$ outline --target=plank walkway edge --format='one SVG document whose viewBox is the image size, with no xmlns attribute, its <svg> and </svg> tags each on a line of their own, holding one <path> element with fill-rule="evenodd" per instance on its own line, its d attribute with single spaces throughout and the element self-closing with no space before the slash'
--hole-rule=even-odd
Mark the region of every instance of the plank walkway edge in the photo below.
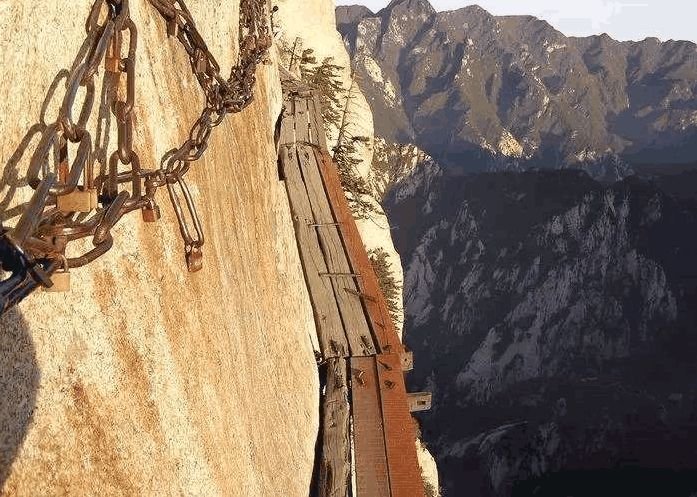
<svg viewBox="0 0 697 497">
<path fill-rule="evenodd" d="M 278 133 L 279 164 L 288 194 L 298 241 L 298 248 L 314 313 L 326 378 L 321 405 L 321 449 L 317 463 L 318 475 L 314 496 L 322 497 L 426 497 L 416 450 L 416 425 L 410 411 L 423 409 L 431 401 L 427 394 L 407 394 L 404 373 L 413 367 L 413 357 L 403 346 L 389 313 L 388 307 L 341 185 L 337 168 L 327 148 L 319 98 L 314 91 L 281 70 L 285 107 Z"/>
</svg>

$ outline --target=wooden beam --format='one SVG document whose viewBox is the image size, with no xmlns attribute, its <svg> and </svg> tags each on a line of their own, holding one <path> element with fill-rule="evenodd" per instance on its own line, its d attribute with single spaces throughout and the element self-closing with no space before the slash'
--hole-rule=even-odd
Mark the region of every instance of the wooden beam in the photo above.
<svg viewBox="0 0 697 497">
<path fill-rule="evenodd" d="M 317 144 L 322 150 L 328 150 L 328 147 L 326 138 L 326 134 L 323 123 L 321 103 L 319 95 L 316 91 L 312 99 L 308 100 L 307 104 L 310 117 L 310 124 L 311 138 L 312 142 Z"/>
<path fill-rule="evenodd" d="M 337 168 L 328 152 L 318 150 L 314 150 L 320 169 L 325 188 L 333 209 L 334 216 L 339 225 L 339 231 L 350 258 L 350 263 L 355 272 L 359 273 L 363 276 L 359 281 L 359 293 L 367 297 L 362 299 L 364 303 L 375 340 L 375 346 L 381 353 L 402 353 L 404 349 L 391 318 L 385 298 L 380 289 L 379 283 L 367 253 L 340 182 Z"/>
<path fill-rule="evenodd" d="M 311 136 L 310 135 L 310 115 L 307 103 L 307 98 L 299 96 L 293 96 L 292 99 L 295 124 L 295 129 L 296 139 L 298 143 L 310 143 Z"/>
<path fill-rule="evenodd" d="M 287 147 L 295 144 L 295 127 L 294 116 L 292 106 L 292 102 L 289 100 L 285 100 L 284 105 L 283 112 L 281 117 L 278 141 L 279 157 L 279 161 L 282 160 L 281 152 Z"/>
<path fill-rule="evenodd" d="M 389 473 L 385 443 L 385 435 L 383 427 L 379 386 L 375 357 L 354 357 L 350 359 L 351 377 L 351 391 L 354 445 L 356 464 L 356 497 L 390 497 Z"/>
<path fill-rule="evenodd" d="M 398 354 L 385 354 L 376 357 L 379 384 L 386 444 L 386 450 L 390 479 L 390 497 L 425 497 L 425 490 L 420 476 L 420 472 L 416 450 L 416 424 L 409 411 L 408 401 L 400 357 Z"/>
<path fill-rule="evenodd" d="M 414 370 L 414 358 L 413 353 L 409 351 L 406 351 L 402 353 L 401 352 L 400 357 L 402 365 L 402 371 L 408 372 Z"/>
<path fill-rule="evenodd" d="M 323 399 L 322 408 L 322 450 L 319 471 L 317 497 L 350 497 L 350 415 L 347 370 L 347 361 L 342 358 L 332 358 L 327 361 L 327 373 L 326 392 Z"/>
<path fill-rule="evenodd" d="M 418 392 L 414 393 L 408 393 L 407 397 L 409 408 L 410 413 L 429 411 L 432 407 L 432 393 L 428 392 Z"/>
</svg>

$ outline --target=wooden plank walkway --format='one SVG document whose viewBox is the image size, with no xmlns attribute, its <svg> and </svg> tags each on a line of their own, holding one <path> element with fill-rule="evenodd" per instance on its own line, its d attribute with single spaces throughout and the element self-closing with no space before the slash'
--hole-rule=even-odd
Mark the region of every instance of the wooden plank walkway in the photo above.
<svg viewBox="0 0 697 497">
<path fill-rule="evenodd" d="M 317 327 L 322 356 L 326 358 L 335 357 L 347 357 L 349 353 L 348 343 L 335 298 L 331 280 L 320 276 L 329 272 L 320 245 L 317 231 L 311 226 L 316 223 L 302 178 L 296 147 L 283 145 L 280 150 L 286 187 L 291 204 L 299 250 L 312 303 Z M 286 123 L 292 124 L 292 120 L 285 120 L 281 130 L 281 141 L 287 135 Z"/>
<path fill-rule="evenodd" d="M 384 427 L 381 408 L 380 387 L 376 362 L 374 357 L 357 357 L 351 359 L 352 403 L 354 415 L 354 446 L 357 454 L 361 454 L 362 458 L 356 458 L 356 475 L 357 495 L 376 496 L 390 495 L 389 490 L 390 485 L 388 469 Z"/>
<path fill-rule="evenodd" d="M 386 300 L 380 289 L 378 280 L 362 241 L 359 231 L 340 183 L 334 162 L 326 150 L 315 149 L 320 165 L 323 180 L 326 186 L 328 195 L 338 221 L 341 234 L 351 261 L 352 267 L 363 276 L 359 279 L 359 289 L 361 297 L 364 303 L 379 352 L 406 353 L 389 312 Z"/>
<path fill-rule="evenodd" d="M 322 451 L 319 469 L 318 493 L 323 496 L 342 497 L 350 494 L 350 478 L 351 474 L 350 461 L 350 416 L 349 395 L 346 358 L 333 358 L 327 362 L 327 380 L 324 404 L 333 407 L 327 410 L 322 422 L 322 429 L 324 446 L 327 450 Z"/>
<path fill-rule="evenodd" d="M 334 357 L 365 356 L 376 354 L 372 330 L 369 326 L 360 296 L 361 292 L 357 280 L 362 276 L 354 272 L 339 231 L 340 220 L 336 218 L 324 185 L 315 149 L 319 144 L 315 143 L 323 133 L 318 133 L 318 124 L 313 97 L 303 97 L 292 95 L 287 100 L 287 106 L 281 125 L 280 141 L 281 145 L 281 168 L 286 181 L 286 186 L 298 233 L 299 247 L 315 309 L 320 315 L 319 331 L 322 356 L 326 359 Z"/>
<path fill-rule="evenodd" d="M 404 348 L 389 314 L 388 307 L 341 186 L 337 169 L 327 149 L 319 99 L 312 90 L 284 74 L 284 110 L 279 129 L 279 167 L 287 189 L 296 231 L 299 251 L 314 312 L 323 365 L 325 390 L 322 396 L 321 452 L 318 459 L 318 481 L 316 490 L 317 497 L 424 497 L 424 489 L 416 453 L 416 429 L 409 408 L 417 405 L 420 409 L 430 401 L 426 394 L 418 394 L 418 402 L 406 392 L 404 373 L 412 368 L 413 358 Z"/>
</svg>

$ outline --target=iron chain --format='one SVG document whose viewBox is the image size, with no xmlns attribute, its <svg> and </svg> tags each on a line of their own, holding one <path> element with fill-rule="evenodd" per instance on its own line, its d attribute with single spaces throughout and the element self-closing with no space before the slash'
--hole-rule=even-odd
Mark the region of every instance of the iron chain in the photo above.
<svg viewBox="0 0 697 497">
<path fill-rule="evenodd" d="M 66 270 L 86 265 L 105 254 L 113 245 L 112 229 L 125 214 L 140 209 L 146 222 L 159 219 L 156 191 L 166 185 L 184 239 L 186 260 L 190 272 L 201 269 L 204 238 L 202 225 L 185 178 L 192 164 L 201 159 L 208 148 L 213 129 L 222 123 L 227 114 L 242 112 L 253 100 L 257 66 L 267 58 L 271 42 L 267 0 L 240 0 L 239 60 L 227 78 L 222 77 L 220 66 L 208 48 L 183 0 L 148 0 L 166 21 L 168 35 L 176 38 L 187 54 L 193 73 L 204 93 L 205 105 L 184 143 L 166 153 L 158 168 L 143 170 L 134 142 L 134 110 L 136 106 L 136 60 L 139 31 L 130 16 L 129 0 L 95 0 L 85 23 L 86 37 L 69 71 L 62 73 L 66 81 L 66 91 L 55 122 L 47 125 L 44 108 L 37 128 L 41 137 L 30 159 L 26 180 L 35 191 L 14 228 L 8 230 L 0 225 L 0 263 L 7 276 L 0 280 L 0 315 L 39 286 L 51 287 L 51 274 L 64 264 Z M 95 78 L 103 64 L 105 71 L 101 104 L 108 104 L 117 126 L 117 148 L 110 155 L 98 148 L 87 128 L 95 106 L 96 88 Z M 72 241 L 92 237 L 93 248 L 78 257 L 66 258 L 66 248 Z M 75 108 L 79 93 L 84 93 L 79 109 Z M 186 211 L 181 207 L 182 196 L 186 205 Z M 53 84 L 49 95 L 58 88 Z M 99 120 L 110 118 L 100 115 Z"/>
</svg>

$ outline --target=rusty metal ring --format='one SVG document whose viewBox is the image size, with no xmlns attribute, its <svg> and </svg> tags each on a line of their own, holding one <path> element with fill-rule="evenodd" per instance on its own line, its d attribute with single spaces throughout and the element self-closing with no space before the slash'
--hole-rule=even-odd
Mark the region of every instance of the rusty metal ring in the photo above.
<svg viewBox="0 0 697 497">
<path fill-rule="evenodd" d="M 104 28 L 98 42 L 94 47 L 86 63 L 87 68 L 80 84 L 85 85 L 88 80 L 92 79 L 98 70 L 101 63 L 110 45 L 115 33 L 115 26 L 113 21 L 109 21 Z"/>
<path fill-rule="evenodd" d="M 51 149 L 63 133 L 60 123 L 54 123 L 46 128 L 43 133 L 40 141 L 31 159 L 27 174 L 27 181 L 32 188 L 37 189 L 41 181 L 39 178 L 41 171 L 45 169 Z M 76 188 L 92 149 L 91 142 L 91 138 L 88 132 L 82 130 L 77 153 L 72 165 L 69 170 L 68 179 L 63 183 L 58 183 L 50 188 L 50 193 L 54 195 L 64 195 L 72 192 Z"/>
<path fill-rule="evenodd" d="M 66 137 L 70 140 L 74 142 L 78 141 L 78 128 L 84 128 L 94 105 L 94 83 L 90 82 L 87 86 L 87 94 L 82 106 L 77 124 L 73 121 L 72 109 L 80 87 L 82 86 L 82 81 L 87 69 L 87 64 L 83 63 L 73 72 L 66 85 L 66 92 L 59 114 L 59 120 Z"/>
</svg>

